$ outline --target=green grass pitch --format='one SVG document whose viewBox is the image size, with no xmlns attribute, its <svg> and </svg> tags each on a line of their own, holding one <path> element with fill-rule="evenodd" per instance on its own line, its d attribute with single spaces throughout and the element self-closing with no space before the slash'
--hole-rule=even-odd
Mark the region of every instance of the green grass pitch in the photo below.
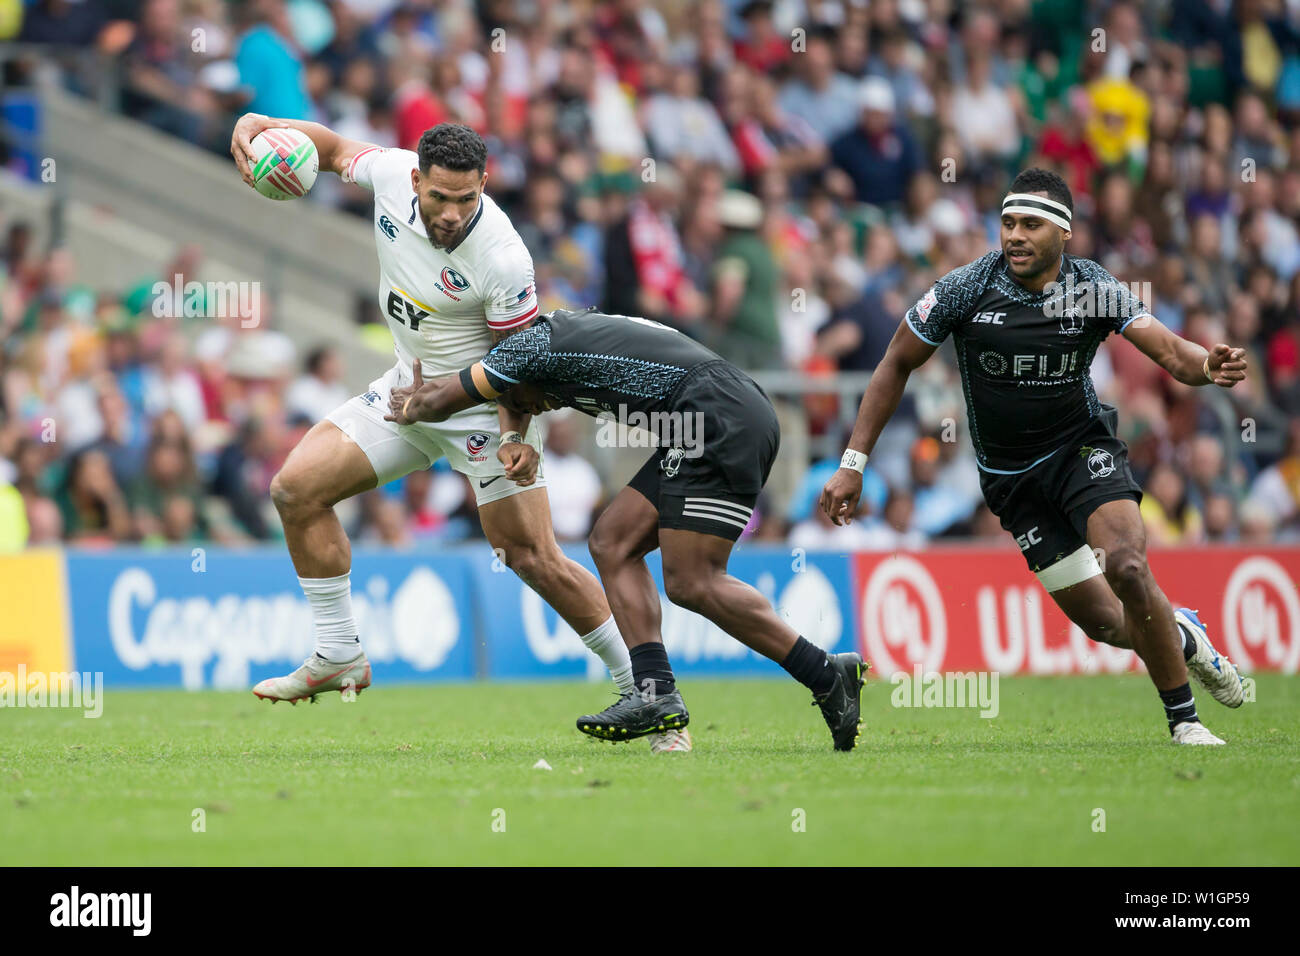
<svg viewBox="0 0 1300 956">
<path fill-rule="evenodd" d="M 890 684 L 873 679 L 864 693 L 864 732 L 854 753 L 837 754 L 807 692 L 788 681 L 683 681 L 697 749 L 691 754 L 651 755 L 645 740 L 614 746 L 587 739 L 573 729 L 573 718 L 610 700 L 603 685 L 572 683 L 386 687 L 380 683 L 350 704 L 333 693 L 314 706 L 268 705 L 247 693 L 106 691 L 102 718 L 85 720 L 80 711 L 23 709 L 0 711 L 0 865 L 519 864 L 950 864 L 1225 865 L 1300 864 L 1300 677 L 1257 676 L 1257 702 L 1229 712 L 1200 692 L 1197 705 L 1208 726 L 1230 742 L 1225 748 L 1176 748 L 1168 741 L 1158 700 L 1145 676 L 1003 679 L 999 717 L 983 720 L 975 710 L 893 708 Z"/>
</svg>

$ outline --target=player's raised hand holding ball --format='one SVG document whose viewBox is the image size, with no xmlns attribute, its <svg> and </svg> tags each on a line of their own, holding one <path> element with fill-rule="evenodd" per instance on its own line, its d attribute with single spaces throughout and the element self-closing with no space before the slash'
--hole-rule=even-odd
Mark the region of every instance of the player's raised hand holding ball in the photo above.
<svg viewBox="0 0 1300 956">
<path fill-rule="evenodd" d="M 283 121 L 250 112 L 239 119 L 232 133 L 231 153 L 244 181 L 264 196 L 276 200 L 300 198 L 310 190 L 318 173 L 320 160 L 315 144 L 307 134 Z"/>
</svg>

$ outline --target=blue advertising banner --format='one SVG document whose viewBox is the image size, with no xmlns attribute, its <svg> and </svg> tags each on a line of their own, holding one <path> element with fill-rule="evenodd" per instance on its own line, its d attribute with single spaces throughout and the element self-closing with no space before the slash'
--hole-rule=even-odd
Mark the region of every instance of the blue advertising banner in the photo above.
<svg viewBox="0 0 1300 956">
<path fill-rule="evenodd" d="M 311 614 L 286 553 L 280 550 L 195 549 L 191 551 L 115 549 L 111 552 L 66 552 L 67 577 L 76 670 L 102 672 L 108 685 L 244 689 L 266 677 L 288 673 L 313 651 Z M 482 544 L 426 553 L 355 549 L 351 576 L 354 614 L 378 682 L 395 683 L 430 680 L 576 678 L 607 679 L 603 665 L 548 605 Z M 830 651 L 856 647 L 850 560 L 838 554 L 809 554 L 780 547 L 742 546 L 732 557 L 730 572 L 764 594 L 798 633 Z M 729 676 L 779 676 L 778 666 L 741 645 L 707 620 L 664 599 L 658 553 L 647 561 L 661 593 L 662 631 L 675 669 L 682 674 Z M 585 546 L 568 546 L 568 556 L 595 571 Z"/>
<path fill-rule="evenodd" d="M 68 552 L 66 560 L 76 669 L 103 672 L 106 685 L 246 689 L 264 678 L 288 673 L 312 652 L 314 640 L 309 608 L 285 551 L 244 551 L 206 548 L 189 551 L 116 550 L 103 553 Z M 416 555 L 358 549 L 353 553 L 352 587 L 354 612 L 368 658 L 386 682 L 469 679 L 475 675 L 475 615 L 470 604 L 469 564 L 458 554 Z"/>
<path fill-rule="evenodd" d="M 583 645 L 578 635 L 507 568 L 489 554 L 476 556 L 473 580 L 484 615 L 488 677 L 499 678 L 605 676 L 604 666 Z M 797 632 L 828 651 L 848 651 L 856 647 L 850 562 L 845 555 L 805 552 L 777 546 L 741 545 L 732 555 L 728 571 L 764 594 Z M 781 673 L 777 665 L 742 645 L 707 619 L 671 604 L 663 595 L 662 572 L 657 551 L 646 559 L 660 591 L 663 638 L 676 673 L 725 676 L 776 676 Z M 565 547 L 570 557 L 594 571 L 594 567 L 584 546 Z"/>
</svg>

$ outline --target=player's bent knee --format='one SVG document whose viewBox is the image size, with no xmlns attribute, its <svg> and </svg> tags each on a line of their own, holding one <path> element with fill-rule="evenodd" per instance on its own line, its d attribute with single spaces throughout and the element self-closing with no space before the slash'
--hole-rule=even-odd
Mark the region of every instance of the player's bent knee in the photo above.
<svg viewBox="0 0 1300 956">
<path fill-rule="evenodd" d="M 1145 589 L 1147 574 L 1146 558 L 1136 549 L 1125 548 L 1113 551 L 1107 555 L 1106 576 L 1116 594 L 1122 598 L 1137 598 Z"/>
<path fill-rule="evenodd" d="M 545 586 L 551 578 L 564 573 L 564 555 L 557 549 L 553 551 L 525 546 L 504 547 L 504 562 L 524 582 L 535 588 Z"/>
<path fill-rule="evenodd" d="M 627 551 L 626 546 L 621 544 L 619 538 L 611 529 L 604 526 L 598 520 L 588 537 L 588 548 L 592 558 L 598 567 L 607 566 L 617 563 L 623 559 Z"/>
<path fill-rule="evenodd" d="M 701 611 L 707 606 L 711 592 L 711 585 L 709 576 L 691 571 L 680 571 L 672 572 L 665 569 L 664 580 L 665 593 L 669 600 L 676 605 L 692 611 Z"/>
<path fill-rule="evenodd" d="M 627 562 L 637 555 L 637 543 L 614 522 L 602 523 L 599 519 L 588 537 L 589 551 L 598 568 L 608 568 Z"/>
<path fill-rule="evenodd" d="M 270 485 L 270 496 L 275 507 L 282 516 L 292 513 L 299 505 L 302 500 L 298 490 L 297 485 L 292 476 L 287 476 L 282 468 L 273 478 Z"/>
</svg>

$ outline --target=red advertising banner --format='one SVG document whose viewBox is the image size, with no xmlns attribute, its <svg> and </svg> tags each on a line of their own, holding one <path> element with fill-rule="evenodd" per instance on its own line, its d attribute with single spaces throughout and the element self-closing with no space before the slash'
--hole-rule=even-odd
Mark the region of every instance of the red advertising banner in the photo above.
<svg viewBox="0 0 1300 956">
<path fill-rule="evenodd" d="M 956 547 L 917 552 L 855 554 L 853 590 L 861 650 L 881 677 L 920 668 L 923 672 L 980 671 L 1038 674 L 1114 673 L 1142 668 L 1133 651 L 1093 643 L 1062 613 L 1014 549 Z M 1152 551 L 1148 560 L 1158 583 L 1174 605 L 1196 608 L 1218 650 L 1228 655 L 1244 672 L 1263 670 L 1296 674 L 1300 660 L 1300 549 L 1204 547 L 1195 549 Z"/>
</svg>

